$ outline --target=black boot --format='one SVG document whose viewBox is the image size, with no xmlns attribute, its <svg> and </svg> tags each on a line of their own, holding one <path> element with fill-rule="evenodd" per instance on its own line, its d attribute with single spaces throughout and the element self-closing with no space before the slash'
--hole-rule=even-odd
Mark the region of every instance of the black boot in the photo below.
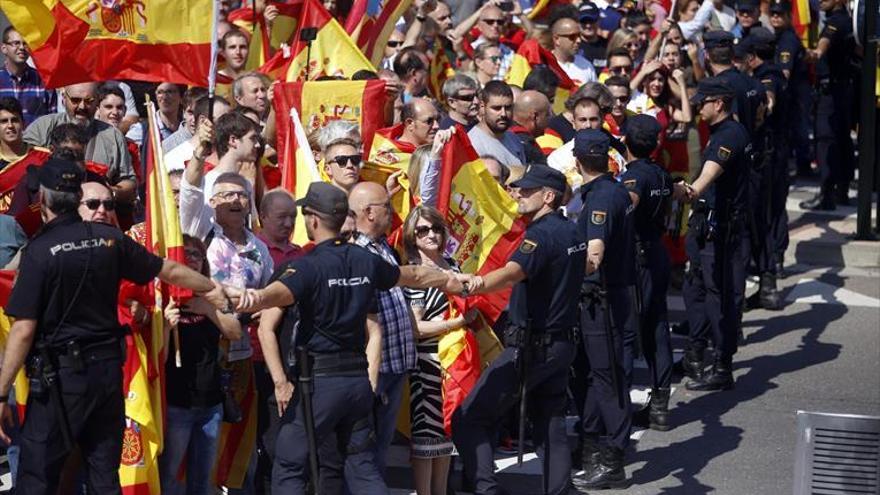
<svg viewBox="0 0 880 495">
<path fill-rule="evenodd" d="M 601 451 L 598 443 L 598 439 L 595 437 L 584 435 L 583 442 L 580 450 L 581 460 L 581 470 L 584 472 L 583 477 L 585 478 L 589 477 L 594 470 L 601 464 Z"/>
<path fill-rule="evenodd" d="M 781 295 L 777 288 L 776 281 L 776 277 L 771 273 L 765 273 L 761 275 L 759 294 L 760 306 L 767 310 L 776 311 L 783 309 L 784 305 Z"/>
<path fill-rule="evenodd" d="M 732 374 L 732 358 L 716 358 L 715 363 L 710 371 L 701 378 L 687 383 L 686 388 L 692 391 L 707 391 L 728 390 L 734 388 L 734 380 Z"/>
<path fill-rule="evenodd" d="M 780 259 L 775 262 L 774 269 L 777 280 L 786 278 L 788 274 L 785 269 L 783 261 Z"/>
<path fill-rule="evenodd" d="M 686 352 L 681 362 L 685 375 L 694 380 L 700 380 L 704 374 L 703 349 L 689 348 Z"/>
<path fill-rule="evenodd" d="M 579 489 L 593 489 L 597 490 L 613 488 L 622 488 L 627 485 L 626 474 L 625 475 L 623 450 L 618 448 L 610 447 L 603 447 L 601 454 L 601 462 L 592 473 L 587 473 L 582 477 L 576 477 L 572 480 L 575 487 Z"/>
<path fill-rule="evenodd" d="M 668 404 L 670 396 L 670 388 L 654 388 L 651 395 L 649 416 L 650 418 L 650 429 L 660 431 L 668 431 L 670 428 L 668 420 L 669 413 L 668 410 Z"/>
</svg>

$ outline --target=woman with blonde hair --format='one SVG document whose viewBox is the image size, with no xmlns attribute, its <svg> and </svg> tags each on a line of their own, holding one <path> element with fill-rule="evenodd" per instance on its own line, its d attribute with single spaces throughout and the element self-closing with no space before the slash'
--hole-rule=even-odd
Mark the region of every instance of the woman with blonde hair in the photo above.
<svg viewBox="0 0 880 495">
<path fill-rule="evenodd" d="M 444 430 L 442 384 L 443 374 L 438 355 L 438 344 L 442 336 L 448 332 L 470 323 L 476 315 L 476 311 L 449 319 L 449 301 L 443 291 L 435 289 L 415 289 L 406 288 L 405 293 L 410 303 L 417 323 L 418 341 L 418 369 L 410 375 L 411 449 L 411 461 L 417 495 L 445 495 L 447 491 L 447 481 L 450 459 L 454 446 Z M 405 257 L 408 263 L 427 265 L 443 270 L 459 271 L 455 262 L 444 255 L 448 234 L 446 223 L 442 215 L 431 206 L 419 205 L 412 210 L 404 222 L 403 239 Z"/>
</svg>

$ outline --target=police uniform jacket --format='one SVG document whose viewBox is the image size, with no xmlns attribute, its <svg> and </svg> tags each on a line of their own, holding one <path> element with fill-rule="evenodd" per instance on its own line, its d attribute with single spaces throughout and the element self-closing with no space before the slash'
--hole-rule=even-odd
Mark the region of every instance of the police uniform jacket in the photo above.
<svg viewBox="0 0 880 495">
<path fill-rule="evenodd" d="M 361 247 L 335 238 L 319 244 L 305 256 L 293 261 L 279 279 L 293 294 L 300 310 L 300 326 L 297 332 L 297 345 L 306 345 L 311 353 L 363 352 L 366 344 L 365 328 L 367 314 L 377 312 L 376 291 L 388 290 L 395 286 L 400 276 L 400 269 Z"/>
<path fill-rule="evenodd" d="M 14 317 L 38 320 L 38 332 L 51 334 L 50 344 L 57 346 L 73 340 L 83 345 L 109 342 L 122 336 L 117 316 L 117 302 L 119 283 L 123 278 L 138 284 L 145 284 L 154 279 L 162 269 L 163 261 L 114 227 L 106 224 L 83 222 L 75 212 L 55 218 L 47 224 L 24 249 L 18 277 L 6 309 L 7 314 Z"/>
<path fill-rule="evenodd" d="M 827 15 L 825 26 L 819 37 L 829 38 L 831 43 L 825 55 L 817 63 L 817 74 L 820 80 L 828 80 L 832 83 L 838 83 L 843 84 L 851 82 L 854 75 L 852 63 L 853 55 L 856 47 L 852 24 L 852 18 L 844 7 L 833 11 Z"/>
<path fill-rule="evenodd" d="M 609 174 L 604 174 L 581 187 L 581 196 L 584 206 L 578 218 L 578 229 L 587 241 L 598 239 L 604 242 L 604 254 L 602 265 L 608 287 L 619 287 L 631 285 L 634 279 L 634 269 L 633 262 L 635 257 L 632 219 L 631 214 L 632 204 L 628 191 Z M 598 284 L 600 280 L 599 272 L 595 272 L 586 278 L 587 282 Z"/>
<path fill-rule="evenodd" d="M 758 80 L 767 92 L 772 92 L 775 96 L 775 102 L 773 110 L 765 119 L 763 127 L 768 131 L 778 135 L 786 132 L 786 122 L 788 102 L 787 93 L 787 82 L 782 71 L 777 65 L 764 62 L 753 71 L 754 78 Z"/>
<path fill-rule="evenodd" d="M 734 68 L 730 68 L 716 75 L 724 80 L 734 89 L 735 93 L 734 103 L 732 111 L 737 117 L 740 123 L 744 125 L 750 136 L 754 137 L 756 129 L 756 123 L 759 106 L 766 101 L 766 92 L 763 86 L 756 80 L 746 75 Z"/>
<path fill-rule="evenodd" d="M 790 27 L 776 32 L 776 49 L 777 63 L 781 70 L 788 70 L 792 80 L 806 80 L 807 76 L 807 67 L 805 59 L 805 51 L 801 42 L 793 28 Z"/>
<path fill-rule="evenodd" d="M 621 181 L 627 190 L 632 192 L 639 196 L 639 202 L 634 213 L 634 225 L 636 238 L 643 242 L 658 242 L 665 231 L 665 222 L 672 191 L 672 179 L 668 172 L 655 162 L 649 159 L 638 159 L 628 164 L 625 172 L 621 176 Z"/>
<path fill-rule="evenodd" d="M 576 226 L 557 211 L 543 216 L 530 223 L 520 246 L 510 259 L 521 267 L 526 276 L 524 280 L 515 285 L 512 291 L 509 307 L 510 320 L 516 326 L 524 328 L 530 318 L 533 332 L 560 331 L 577 326 L 577 307 L 575 302 L 578 297 L 586 263 L 586 245 Z"/>
<path fill-rule="evenodd" d="M 711 132 L 710 137 L 702 156 L 702 162 L 713 161 L 719 164 L 723 168 L 723 172 L 713 183 L 708 192 L 708 197 L 705 198 L 716 211 L 717 219 L 720 224 L 726 224 L 732 214 L 744 214 L 748 199 L 748 181 L 750 165 L 751 143 L 748 133 L 743 125 L 732 118 L 732 116 L 710 127 Z"/>
</svg>

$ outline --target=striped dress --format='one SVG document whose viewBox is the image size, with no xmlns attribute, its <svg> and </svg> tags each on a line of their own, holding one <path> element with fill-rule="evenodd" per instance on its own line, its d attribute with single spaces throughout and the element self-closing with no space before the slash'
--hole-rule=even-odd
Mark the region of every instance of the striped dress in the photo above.
<svg viewBox="0 0 880 495">
<path fill-rule="evenodd" d="M 437 335 L 417 341 L 418 363 L 417 370 L 410 375 L 411 453 L 412 458 L 432 459 L 453 454 L 454 448 L 451 439 L 446 435 L 443 424 L 442 372 L 438 355 L 438 343 L 443 335 Z M 423 310 L 422 321 L 441 321 L 446 319 L 449 302 L 445 294 L 440 290 L 432 288 L 426 290 L 406 288 L 405 293 L 412 307 Z M 454 261 L 446 259 L 453 270 L 459 271 Z"/>
</svg>

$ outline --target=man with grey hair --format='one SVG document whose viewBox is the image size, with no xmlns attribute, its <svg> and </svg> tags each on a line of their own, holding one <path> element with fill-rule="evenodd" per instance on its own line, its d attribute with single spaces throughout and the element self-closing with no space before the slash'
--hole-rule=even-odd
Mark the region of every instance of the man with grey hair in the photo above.
<svg viewBox="0 0 880 495">
<path fill-rule="evenodd" d="M 87 130 L 89 141 L 84 152 L 86 160 L 106 165 L 108 169 L 106 176 L 118 201 L 125 202 L 133 202 L 136 195 L 136 179 L 125 137 L 120 131 L 108 124 L 94 119 L 97 108 L 97 83 L 90 82 L 67 86 L 62 91 L 62 101 L 66 111 L 39 117 L 24 131 L 23 140 L 31 145 L 49 147 L 51 133 L 60 124 L 75 124 Z"/>
<path fill-rule="evenodd" d="M 448 115 L 441 120 L 439 129 L 443 130 L 461 124 L 468 130 L 476 124 L 479 110 L 479 103 L 478 96 L 479 86 L 475 80 L 465 74 L 458 74 L 445 81 L 442 88 L 442 93 L 448 108 Z"/>
<path fill-rule="evenodd" d="M 265 121 L 268 115 L 270 109 L 269 90 L 269 84 L 266 76 L 257 72 L 252 71 L 238 75 L 233 82 L 232 91 L 233 97 L 237 105 L 250 108 L 254 110 L 259 114 L 261 121 Z"/>
</svg>

